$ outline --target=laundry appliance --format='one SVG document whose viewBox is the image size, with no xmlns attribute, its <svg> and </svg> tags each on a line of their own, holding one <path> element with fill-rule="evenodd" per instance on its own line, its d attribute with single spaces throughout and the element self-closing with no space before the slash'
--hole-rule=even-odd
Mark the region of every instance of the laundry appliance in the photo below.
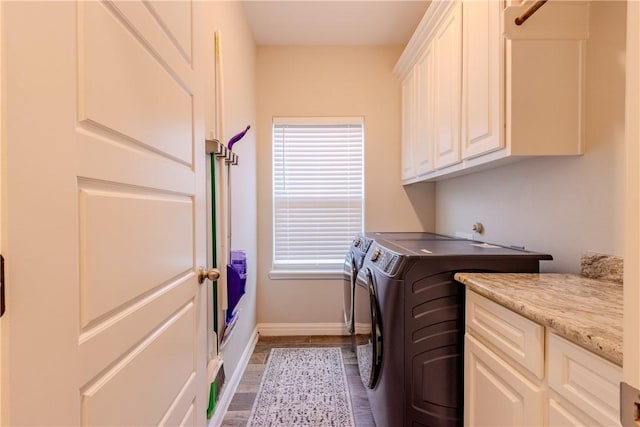
<svg viewBox="0 0 640 427">
<path fill-rule="evenodd" d="M 348 334 L 353 334 L 355 328 L 354 311 L 354 298 L 355 282 L 358 272 L 361 267 L 367 252 L 372 243 L 376 239 L 399 239 L 403 241 L 408 240 L 427 240 L 450 239 L 452 237 L 426 232 L 370 232 L 366 233 L 359 233 L 355 235 L 345 258 L 343 272 L 344 310 L 343 310 L 345 326 Z"/>
<path fill-rule="evenodd" d="M 344 287 L 343 285 L 344 297 L 343 299 L 344 307 L 343 311 L 345 324 L 348 334 L 354 333 L 354 317 L 353 319 L 354 305 L 353 296 L 356 277 L 361 267 L 367 252 L 374 239 L 362 233 L 358 233 L 354 238 L 344 261 L 343 276 Z"/>
<path fill-rule="evenodd" d="M 356 301 L 366 301 L 367 305 L 355 304 L 354 318 L 366 320 L 367 327 L 352 335 L 361 379 L 367 391 L 371 409 L 377 426 L 418 426 L 445 427 L 462 426 L 463 398 L 464 287 L 452 278 L 457 271 L 534 273 L 539 271 L 539 261 L 553 259 L 548 255 L 509 248 L 468 240 L 390 240 L 378 239 L 373 242 L 357 275 L 354 297 Z"/>
</svg>

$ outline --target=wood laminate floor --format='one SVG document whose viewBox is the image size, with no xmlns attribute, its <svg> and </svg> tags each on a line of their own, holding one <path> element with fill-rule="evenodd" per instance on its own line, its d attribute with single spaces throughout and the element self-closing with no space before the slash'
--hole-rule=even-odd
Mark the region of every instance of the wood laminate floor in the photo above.
<svg viewBox="0 0 640 427">
<path fill-rule="evenodd" d="M 261 336 L 251 357 L 222 422 L 222 427 L 242 427 L 246 426 L 255 399 L 260 385 L 270 351 L 274 347 L 300 348 L 307 347 L 340 347 L 342 351 L 356 427 L 376 427 L 372 416 L 366 392 L 362 384 L 359 376 L 356 357 L 352 349 L 350 337 L 338 336 L 297 336 L 277 337 Z"/>
</svg>

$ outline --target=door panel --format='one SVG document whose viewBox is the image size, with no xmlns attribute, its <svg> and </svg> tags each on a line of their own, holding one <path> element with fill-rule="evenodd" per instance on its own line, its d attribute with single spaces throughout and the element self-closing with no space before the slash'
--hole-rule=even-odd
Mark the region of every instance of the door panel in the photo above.
<svg viewBox="0 0 640 427">
<path fill-rule="evenodd" d="M 502 40 L 500 28 L 501 3 L 496 1 L 479 1 L 475 2 L 463 2 L 463 58 L 462 107 L 462 158 L 466 159 L 504 147 L 500 124 L 501 120 L 501 70 L 498 64 L 502 63 L 501 46 Z"/>
<path fill-rule="evenodd" d="M 416 135 L 415 132 L 415 100 L 416 76 L 414 67 L 402 83 L 402 135 L 401 139 L 402 155 L 402 179 L 409 179 L 415 177 L 416 173 L 414 165 L 414 157 L 413 148 Z"/>
<path fill-rule="evenodd" d="M 165 30 L 166 34 L 171 40 L 186 60 L 190 63 L 192 55 L 191 30 L 192 10 L 190 2 L 178 1 L 164 1 L 155 3 L 145 2 L 144 4 L 157 20 L 160 26 Z"/>
<path fill-rule="evenodd" d="M 162 168 L 157 168 L 159 160 L 163 160 L 157 155 L 121 136 L 92 125 L 87 122 L 82 122 L 76 129 L 76 150 L 84 162 L 77 165 L 79 176 L 91 177 L 93 181 L 98 180 L 102 182 L 135 182 L 137 186 L 145 188 L 161 188 L 172 193 L 189 194 L 196 184 L 193 170 L 180 162 L 170 161 L 162 161 Z M 113 164 L 119 164 L 120 168 L 114 168 Z M 145 174 L 141 176 L 139 170 L 144 170 Z"/>
<path fill-rule="evenodd" d="M 455 76 L 460 76 L 461 68 L 461 8 L 460 3 L 456 3 L 445 18 L 441 22 L 434 39 L 435 46 L 434 59 L 435 82 L 434 93 L 435 143 L 434 164 L 437 169 L 460 162 L 460 126 L 461 80 Z"/>
<path fill-rule="evenodd" d="M 195 373 L 194 358 L 191 350 L 194 346 L 196 337 L 193 328 L 195 320 L 195 303 L 191 301 L 157 328 L 153 333 L 107 371 L 98 376 L 82 390 L 82 421 L 84 425 L 140 426 L 159 423 L 172 404 L 182 388 L 194 382 Z M 182 398 L 192 398 L 193 394 Z"/>
<path fill-rule="evenodd" d="M 530 381 L 511 366 L 469 334 L 465 334 L 465 373 L 464 377 L 465 389 L 464 422 L 465 426 L 543 426 L 545 393 L 543 386 Z"/>
<path fill-rule="evenodd" d="M 177 76 L 188 76 L 192 67 L 191 60 L 191 33 L 180 36 L 175 35 L 169 27 L 175 26 L 167 23 L 172 17 L 160 16 L 159 10 L 176 6 L 181 9 L 191 11 L 191 3 L 186 1 L 164 2 L 162 4 L 136 1 L 110 1 L 104 4 L 117 16 L 138 39 L 158 60 L 170 64 Z M 187 22 L 176 10 L 175 18 L 183 21 L 179 26 L 184 27 L 182 31 L 191 31 L 193 24 L 190 14 Z M 185 50 L 176 42 L 177 38 L 188 37 L 189 51 Z"/>
<path fill-rule="evenodd" d="M 6 276 L 12 284 L 2 336 L 6 344 L 2 367 L 3 391 L 3 425 L 204 425 L 207 405 L 205 303 L 194 269 L 206 262 L 204 202 L 203 72 L 191 66 L 196 30 L 189 3 L 157 6 L 148 2 L 68 2 L 3 2 L 5 47 L 3 61 L 5 148 L 7 155 L 5 212 L 3 234 L 8 262 Z M 174 18 L 167 14 L 179 9 Z"/>
<path fill-rule="evenodd" d="M 103 321 L 95 326 L 81 331 L 79 339 L 80 345 L 79 349 L 81 363 L 78 381 L 82 384 L 88 383 L 92 380 L 96 373 L 102 371 L 123 354 L 147 338 L 149 333 L 167 320 L 167 314 L 191 301 L 197 289 L 192 276 L 187 275 L 164 287 Z"/>
<path fill-rule="evenodd" d="M 80 7 L 81 18 L 79 28 L 80 53 L 79 88 L 79 111 L 80 121 L 88 120 L 145 146 L 191 166 L 193 159 L 193 128 L 192 121 L 193 112 L 192 99 L 188 83 L 176 77 L 163 61 L 159 61 L 139 40 L 136 34 L 129 30 L 112 11 L 101 4 L 87 3 Z"/>
<path fill-rule="evenodd" d="M 169 420 L 163 425 L 179 425 L 180 427 L 187 426 L 195 426 L 197 425 L 196 420 L 194 413 L 194 408 L 196 407 L 192 404 L 188 409 L 182 420 L 178 423 L 174 423 L 170 422 L 173 420 Z"/>
<path fill-rule="evenodd" d="M 166 194 L 137 191 L 120 191 L 81 187 L 79 206 L 81 321 L 82 328 L 109 312 L 116 309 L 173 279 L 191 273 L 193 264 L 193 208 L 191 199 Z M 171 227 L 164 226 L 172 223 Z"/>
<path fill-rule="evenodd" d="M 416 175 L 423 175 L 433 170 L 433 156 L 434 124 L 434 102 L 433 98 L 434 88 L 434 54 L 433 43 L 429 43 L 422 58 L 417 67 L 417 86 L 416 91 L 418 99 L 417 102 L 417 136 L 414 145 L 414 150 L 416 161 Z"/>
</svg>

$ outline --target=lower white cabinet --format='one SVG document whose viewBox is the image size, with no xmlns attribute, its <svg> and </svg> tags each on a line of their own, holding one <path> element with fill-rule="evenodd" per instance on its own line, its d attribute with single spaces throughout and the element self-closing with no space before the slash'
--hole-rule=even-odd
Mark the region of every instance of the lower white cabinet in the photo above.
<svg viewBox="0 0 640 427">
<path fill-rule="evenodd" d="M 472 291 L 467 290 L 465 346 L 464 425 L 469 427 L 484 426 L 619 426 L 619 384 L 622 378 L 622 368 L 587 350 L 557 335 L 552 331 Z M 535 325 L 545 331 L 543 341 Z M 539 358 L 542 364 L 530 362 Z"/>
<path fill-rule="evenodd" d="M 466 335 L 465 342 L 465 425 L 471 426 L 528 426 L 537 427 L 543 425 L 543 419 L 545 399 L 545 391 L 543 387 L 525 377 L 515 368 L 472 336 Z"/>
<path fill-rule="evenodd" d="M 578 410 L 574 408 L 569 407 L 563 402 L 550 397 L 548 400 L 548 421 L 547 425 L 551 427 L 575 427 L 594 426 L 598 424 L 595 421 L 586 417 L 583 411 Z"/>
<path fill-rule="evenodd" d="M 590 421 L 590 425 L 610 426 L 619 425 L 619 385 L 622 378 L 622 372 L 620 367 L 582 348 L 551 332 L 547 332 L 547 361 L 548 383 L 552 393 L 557 394 L 559 399 L 569 402 L 577 409 L 572 413 L 585 417 Z"/>
</svg>

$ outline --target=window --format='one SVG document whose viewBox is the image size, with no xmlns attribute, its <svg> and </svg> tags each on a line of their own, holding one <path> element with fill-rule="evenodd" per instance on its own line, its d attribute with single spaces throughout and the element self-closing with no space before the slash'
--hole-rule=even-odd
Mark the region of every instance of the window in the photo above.
<svg viewBox="0 0 640 427">
<path fill-rule="evenodd" d="M 355 234 L 363 229 L 364 190 L 363 181 L 363 157 L 364 133 L 363 118 L 274 118 L 273 127 L 273 265 L 272 278 L 283 278 L 292 274 L 296 277 L 312 277 L 317 274 L 322 277 L 328 274 L 341 272 L 345 256 Z"/>
</svg>

